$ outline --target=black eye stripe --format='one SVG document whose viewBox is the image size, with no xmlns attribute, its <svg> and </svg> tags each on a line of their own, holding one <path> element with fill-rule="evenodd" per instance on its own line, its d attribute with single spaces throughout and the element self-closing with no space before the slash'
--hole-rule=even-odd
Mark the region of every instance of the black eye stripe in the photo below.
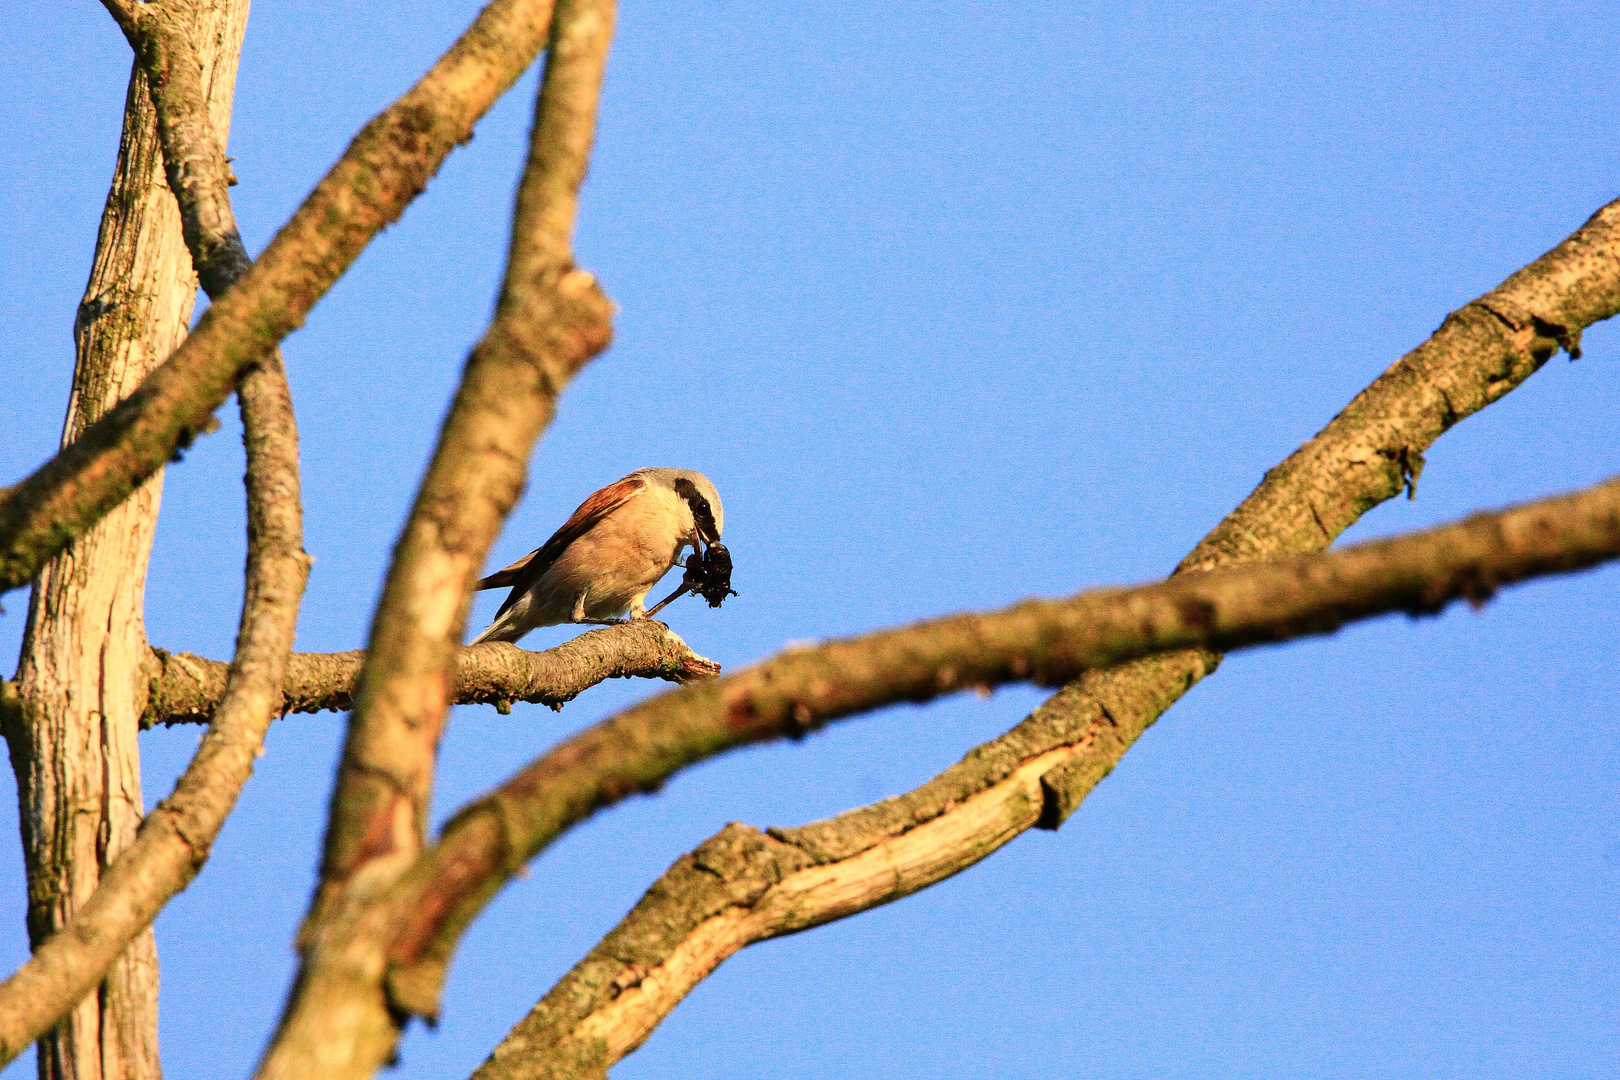
<svg viewBox="0 0 1620 1080">
<path fill-rule="evenodd" d="M 693 514 L 694 520 L 701 535 L 708 541 L 718 540 L 719 534 L 710 504 L 691 481 L 684 478 L 675 480 L 674 487 L 676 491 L 687 503 Z"/>
</svg>

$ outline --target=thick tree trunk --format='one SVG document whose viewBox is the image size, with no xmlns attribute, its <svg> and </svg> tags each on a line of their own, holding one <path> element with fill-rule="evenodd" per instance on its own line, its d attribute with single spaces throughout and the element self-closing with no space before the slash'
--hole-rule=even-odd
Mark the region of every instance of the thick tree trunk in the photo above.
<svg viewBox="0 0 1620 1080">
<path fill-rule="evenodd" d="M 147 647 L 143 618 L 144 582 L 161 493 L 160 472 L 44 568 L 35 583 L 16 680 L 23 712 L 8 734 L 19 791 L 21 829 L 29 882 L 28 929 L 34 946 L 55 932 L 94 890 L 104 867 L 132 839 L 144 812 L 136 737 L 147 694 Z M 75 324 L 77 363 L 63 436 L 64 446 L 135 388 L 186 336 L 197 288 L 176 204 L 168 188 L 146 81 L 137 64 L 129 85 L 119 157 L 103 216 L 92 273 Z M 136 939 L 99 988 L 39 1043 L 38 1067 L 41 1080 L 146 1080 L 161 1077 L 157 1041 L 157 957 L 149 930 Z M 199 51 L 209 66 L 210 106 L 220 131 L 226 131 L 247 4 L 224 0 L 198 12 Z"/>
<path fill-rule="evenodd" d="M 29 884 L 28 934 L 35 947 L 60 927 L 94 889 L 106 862 L 130 841 L 143 814 L 136 733 L 145 701 L 144 578 L 161 495 L 161 472 L 49 564 L 36 580 L 17 680 L 24 706 L 20 737 L 12 740 Z M 136 72 L 131 78 L 119 159 L 104 215 L 93 269 L 75 327 L 78 360 L 63 438 L 64 446 L 130 391 L 182 341 L 197 289 L 174 200 L 168 191 L 144 76 Z M 39 1044 L 39 1077 L 100 1080 L 159 1077 L 156 1024 L 157 959 L 149 930 L 111 970 L 105 984 Z"/>
</svg>

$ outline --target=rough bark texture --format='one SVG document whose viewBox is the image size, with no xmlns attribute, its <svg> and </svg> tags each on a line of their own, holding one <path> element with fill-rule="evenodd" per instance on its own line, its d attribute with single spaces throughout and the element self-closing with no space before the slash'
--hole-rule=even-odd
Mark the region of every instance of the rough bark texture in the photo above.
<svg viewBox="0 0 1620 1080">
<path fill-rule="evenodd" d="M 210 112 L 206 88 L 210 51 L 208 42 L 193 39 L 195 28 L 209 10 L 213 0 L 148 0 L 130 5 L 118 0 L 103 0 L 127 37 L 147 78 L 156 112 L 166 178 L 179 206 L 184 240 L 203 288 L 211 298 L 219 298 L 248 272 L 251 264 L 235 222 L 228 190 L 234 181 L 226 154 L 226 140 L 215 135 L 219 128 Z M 245 24 L 246 3 L 238 5 Z"/>
<path fill-rule="evenodd" d="M 760 833 L 736 825 L 672 869 L 615 931 L 540 1002 L 476 1074 L 480 1079 L 595 1077 L 635 1046 L 693 985 L 773 919 L 787 930 L 848 913 L 912 891 L 975 862 L 1030 826 L 1057 827 L 1160 714 L 1219 663 L 1219 655 L 1200 649 L 1176 652 L 1082 675 L 1005 736 L 975 749 L 958 764 L 913 792 L 799 829 Z M 1366 389 L 1325 429 L 1266 477 L 1258 489 L 1197 547 L 1180 569 L 1205 569 L 1323 549 L 1363 512 L 1414 482 L 1427 446 L 1458 421 L 1506 394 L 1562 347 L 1577 349 L 1581 329 L 1620 310 L 1620 210 L 1619 201 L 1603 208 L 1569 239 L 1487 295 L 1448 317 L 1440 330 Z M 630 777 L 653 783 L 684 763 L 734 745 L 716 730 L 731 713 L 682 729 L 677 706 L 724 683 L 670 695 L 605 723 L 599 733 L 620 725 L 619 747 L 635 756 L 587 759 L 554 751 L 505 786 L 552 770 L 589 795 L 557 818 L 559 779 L 514 792 L 501 828 L 456 828 L 460 815 L 405 883 L 420 893 L 438 889 L 486 897 L 503 877 L 570 823 L 635 787 Z M 394 977 L 423 996 L 435 982 L 402 956 Z M 808 707 L 789 731 L 801 731 L 817 719 Z M 767 903 L 764 893 L 780 881 L 788 886 Z M 513 824 L 543 828 L 514 836 Z"/>
<path fill-rule="evenodd" d="M 485 644 L 463 650 L 456 655 L 457 670 L 452 693 L 455 704 L 491 704 L 506 712 L 515 700 L 559 708 L 585 690 L 609 678 L 653 678 L 682 683 L 718 676 L 720 665 L 699 656 L 661 622 L 638 622 L 591 631 L 549 650 L 534 653 L 506 643 Z M 224 691 L 228 664 L 196 656 L 153 650 L 149 666 L 150 690 L 141 726 L 208 723 Z M 327 654 L 295 654 L 290 658 L 279 713 L 309 713 L 352 708 L 352 691 L 365 654 L 359 650 Z"/>
<path fill-rule="evenodd" d="M 94 892 L 109 862 L 131 843 L 143 814 L 136 733 L 146 694 L 143 606 L 146 568 L 161 495 L 161 470 L 150 472 L 129 497 L 42 568 L 33 593 L 17 679 L 19 709 L 6 727 L 18 783 L 29 890 L 28 934 L 35 949 L 71 919 Z M 197 285 L 175 201 L 167 186 L 148 82 L 137 63 L 129 81 L 120 149 L 91 273 L 74 327 L 78 358 L 62 443 L 69 445 L 139 385 L 185 339 Z M 99 992 L 83 1000 L 39 1042 L 39 1076 L 106 1080 L 161 1076 L 157 1043 L 157 960 L 151 933 L 146 929 L 109 968 Z M 247 3 L 225 2 L 200 6 L 192 31 L 198 39 L 200 106 L 222 132 L 228 129 L 237 58 L 247 11 Z"/>
<path fill-rule="evenodd" d="M 755 942 L 803 930 L 908 896 L 970 866 L 1033 826 L 1055 827 L 1071 810 L 1076 770 L 1089 768 L 1087 788 L 1101 778 L 1099 758 L 1116 759 L 1140 730 L 1120 732 L 1108 704 L 1123 688 L 1115 672 L 1101 672 L 1091 685 L 1108 689 L 1081 725 L 1074 709 L 1050 709 L 967 758 L 956 770 L 976 783 L 945 800 L 893 799 L 912 827 L 895 828 L 895 818 L 865 809 L 799 829 L 760 831 L 734 823 L 671 867 L 612 933 L 546 997 L 474 1075 L 480 1080 L 603 1075 L 603 1069 L 636 1048 L 691 989 L 729 956 Z M 1315 633 L 1385 610 L 1434 611 L 1453 598 L 1480 601 L 1498 586 L 1543 573 L 1567 571 L 1620 557 L 1620 479 L 1593 489 L 1389 541 L 1252 568 L 1191 575 L 1112 599 L 1122 623 L 1140 617 L 1145 639 L 1172 625 L 1170 637 L 1216 644 L 1256 643 Z"/>
<path fill-rule="evenodd" d="M 319 884 L 302 932 L 303 963 L 284 1016 L 258 1073 L 265 1078 L 368 1078 L 393 1054 L 400 1018 L 382 997 L 383 942 L 366 928 L 369 901 L 408 867 L 424 846 L 435 755 L 457 676 L 456 662 L 473 587 L 499 529 L 524 488 L 527 459 L 569 379 L 610 341 L 612 307 L 591 276 L 574 265 L 572 243 L 579 191 L 587 169 L 614 13 L 611 0 L 562 0 L 552 24 L 526 168 L 518 192 L 506 274 L 493 323 L 471 355 L 390 568 L 361 670 L 331 808 Z"/>
<path fill-rule="evenodd" d="M 140 384 L 138 389 L 28 478 L 0 493 L 0 593 L 27 581 L 51 558 L 203 431 L 242 373 L 303 322 L 308 313 L 377 232 L 396 219 L 425 186 L 451 150 L 468 139 L 475 123 L 534 59 L 544 42 L 551 0 L 495 0 L 411 91 L 368 123 L 230 294 L 214 304 L 182 346 Z M 128 33 L 152 5 L 112 2 L 108 5 Z M 212 155 L 201 152 L 177 160 L 182 190 L 200 191 L 187 181 L 192 166 L 211 167 Z M 161 68 L 165 57 L 142 56 Z"/>
<path fill-rule="evenodd" d="M 95 986 L 112 962 L 133 938 L 145 934 L 162 906 L 195 877 L 253 768 L 269 724 L 276 714 L 310 560 L 303 551 L 296 428 L 285 376 L 274 358 L 245 374 L 240 390 L 246 447 L 249 533 L 245 595 L 236 652 L 214 720 L 173 793 L 142 820 L 138 834 L 105 871 L 98 886 L 63 930 L 36 947 L 35 956 L 0 986 L 0 1066 L 12 1058 Z"/>
<path fill-rule="evenodd" d="M 1129 659 L 1190 646 L 1223 649 L 1331 632 L 1347 622 L 1391 611 L 1432 612 L 1459 597 L 1482 603 L 1497 587 L 1526 577 L 1587 567 L 1620 555 L 1620 482 L 1404 538 L 1257 566 L 1191 574 L 1128 590 L 1100 590 L 1065 601 L 1035 601 L 995 614 L 959 616 L 827 646 L 808 665 L 791 656 L 745 673 L 712 687 L 721 701 L 735 704 L 745 691 L 797 699 L 816 720 L 868 710 L 877 704 L 926 697 L 964 683 L 985 686 L 1022 680 L 1054 685 Z M 533 854 L 535 839 L 554 835 L 602 792 L 578 783 L 616 759 L 647 765 L 652 746 L 626 746 L 612 728 L 587 731 L 548 756 L 551 770 L 523 775 L 468 807 L 447 824 L 439 843 L 413 868 L 398 893 L 400 922 L 392 937 L 390 987 L 395 1006 L 433 1018 L 451 949 L 512 866 Z M 819 856 L 836 858 L 849 853 L 849 842 L 829 834 L 806 845 Z M 1059 821 L 1073 808 L 1055 774 L 1051 812 Z M 1161 687 L 1153 700 L 1169 703 Z M 870 827 L 855 832 L 863 843 Z"/>
</svg>

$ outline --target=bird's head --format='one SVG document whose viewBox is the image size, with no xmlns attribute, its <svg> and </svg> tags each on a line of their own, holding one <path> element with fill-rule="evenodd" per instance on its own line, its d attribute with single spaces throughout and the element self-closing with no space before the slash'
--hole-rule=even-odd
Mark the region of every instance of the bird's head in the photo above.
<svg viewBox="0 0 1620 1080">
<path fill-rule="evenodd" d="M 723 535 L 724 513 L 722 501 L 713 483 L 701 472 L 684 469 L 653 468 L 639 471 L 649 482 L 670 488 L 684 501 L 692 514 L 695 529 L 705 544 L 719 543 Z"/>
</svg>

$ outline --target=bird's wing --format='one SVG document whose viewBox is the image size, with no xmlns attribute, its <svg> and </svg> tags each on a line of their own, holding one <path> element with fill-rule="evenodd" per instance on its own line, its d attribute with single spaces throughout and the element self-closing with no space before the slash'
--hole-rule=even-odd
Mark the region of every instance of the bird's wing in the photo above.
<svg viewBox="0 0 1620 1080">
<path fill-rule="evenodd" d="M 565 523 L 539 548 L 501 570 L 478 581 L 475 589 L 480 590 L 513 586 L 513 590 L 497 613 L 497 619 L 519 597 L 531 588 L 572 542 L 587 533 L 605 517 L 646 487 L 646 481 L 632 474 L 595 492 L 582 503 Z"/>
</svg>

